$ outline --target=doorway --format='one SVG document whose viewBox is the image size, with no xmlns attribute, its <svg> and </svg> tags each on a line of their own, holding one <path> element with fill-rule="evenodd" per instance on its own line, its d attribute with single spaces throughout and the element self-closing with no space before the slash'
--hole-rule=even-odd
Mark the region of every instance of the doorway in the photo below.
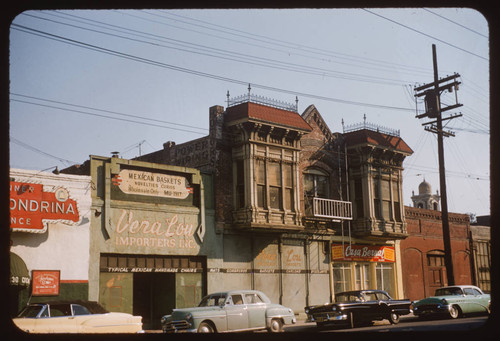
<svg viewBox="0 0 500 341">
<path fill-rule="evenodd" d="M 143 329 L 161 329 L 160 318 L 165 315 L 170 314 L 175 306 L 175 274 L 171 273 L 133 273 L 133 315 L 138 315 L 142 316 L 143 325 Z"/>
</svg>

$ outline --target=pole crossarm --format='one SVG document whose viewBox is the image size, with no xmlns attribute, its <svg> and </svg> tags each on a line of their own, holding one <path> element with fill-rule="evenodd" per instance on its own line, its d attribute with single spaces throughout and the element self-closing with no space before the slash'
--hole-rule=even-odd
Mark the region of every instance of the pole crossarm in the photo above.
<svg viewBox="0 0 500 341">
<path fill-rule="evenodd" d="M 454 75 L 446 77 L 441 79 L 436 82 L 429 83 L 415 88 L 414 89 L 415 92 L 419 92 L 420 91 L 440 84 L 457 78 L 461 76 L 457 73 L 454 74 Z M 460 82 L 459 83 L 460 85 Z"/>
</svg>

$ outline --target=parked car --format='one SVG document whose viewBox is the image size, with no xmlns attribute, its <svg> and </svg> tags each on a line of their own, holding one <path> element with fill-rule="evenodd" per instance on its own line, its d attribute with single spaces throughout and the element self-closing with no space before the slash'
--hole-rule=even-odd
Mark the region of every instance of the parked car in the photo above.
<svg viewBox="0 0 500 341">
<path fill-rule="evenodd" d="M 457 285 L 455 286 L 449 286 L 436 289 L 434 296 L 413 302 L 413 312 L 415 316 L 424 317 L 434 315 L 444 315 L 453 318 L 457 318 L 465 314 L 476 313 L 490 313 L 490 307 L 491 299 L 489 294 L 485 294 L 478 287 L 470 285 Z"/>
<path fill-rule="evenodd" d="M 296 319 L 294 313 L 291 309 L 278 304 L 273 304 L 265 294 L 259 291 L 251 290 L 234 290 L 232 291 L 213 293 L 203 298 L 197 307 L 181 309 L 174 309 L 171 315 L 164 316 L 161 320 L 162 328 L 165 333 L 170 332 L 194 332 L 205 333 L 224 332 L 245 331 L 266 329 L 270 332 L 281 332 L 284 324 L 296 324 Z"/>
<path fill-rule="evenodd" d="M 142 333 L 142 317 L 125 313 L 109 312 L 96 302 L 80 301 L 57 301 L 59 302 L 36 303 L 30 304 L 21 311 L 13 321 L 17 327 L 26 332 L 35 333 Z"/>
<path fill-rule="evenodd" d="M 399 323 L 400 315 L 406 315 L 410 313 L 410 309 L 411 301 L 407 299 L 399 300 L 392 299 L 387 292 L 380 290 L 359 290 L 339 293 L 335 295 L 335 302 L 322 305 L 304 307 L 307 315 L 307 320 L 311 322 L 316 322 L 317 326 L 323 326 L 329 324 L 345 324 L 353 328 L 360 322 L 370 322 L 376 320 L 388 319 L 393 324 Z"/>
</svg>

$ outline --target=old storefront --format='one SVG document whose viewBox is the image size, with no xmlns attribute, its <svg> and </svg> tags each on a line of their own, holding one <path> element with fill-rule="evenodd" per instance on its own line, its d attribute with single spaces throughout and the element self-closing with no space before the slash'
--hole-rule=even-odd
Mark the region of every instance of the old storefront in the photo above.
<svg viewBox="0 0 500 341">
<path fill-rule="evenodd" d="M 202 175 L 198 170 L 108 157 L 93 156 L 78 170 L 68 168 L 68 172 L 88 172 L 92 179 L 92 192 L 89 285 L 89 299 L 98 301 L 110 311 L 120 311 L 142 316 L 145 329 L 158 328 L 161 316 L 171 313 L 172 309 L 196 305 L 207 291 L 207 257 L 216 258 L 217 247 L 210 245 L 214 240 L 211 218 L 205 215 L 205 183 L 210 187 L 210 177 Z"/>
<path fill-rule="evenodd" d="M 90 177 L 19 169 L 10 169 L 10 210 L 11 278 L 9 290 L 10 306 L 10 314 L 14 314 L 29 302 L 33 303 L 50 299 L 88 299 L 90 207 Z"/>
</svg>

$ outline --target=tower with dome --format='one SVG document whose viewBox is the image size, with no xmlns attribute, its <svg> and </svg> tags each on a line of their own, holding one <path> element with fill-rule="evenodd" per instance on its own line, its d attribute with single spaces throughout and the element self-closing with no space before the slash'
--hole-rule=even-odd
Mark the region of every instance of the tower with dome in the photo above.
<svg viewBox="0 0 500 341">
<path fill-rule="evenodd" d="M 432 189 L 430 184 L 424 179 L 420 184 L 418 189 L 419 191 L 418 195 L 415 195 L 414 191 L 412 191 L 412 196 L 411 198 L 413 202 L 413 206 L 417 208 L 421 208 L 426 209 L 440 211 L 440 196 L 438 191 L 436 191 L 436 194 L 432 194 Z"/>
</svg>

